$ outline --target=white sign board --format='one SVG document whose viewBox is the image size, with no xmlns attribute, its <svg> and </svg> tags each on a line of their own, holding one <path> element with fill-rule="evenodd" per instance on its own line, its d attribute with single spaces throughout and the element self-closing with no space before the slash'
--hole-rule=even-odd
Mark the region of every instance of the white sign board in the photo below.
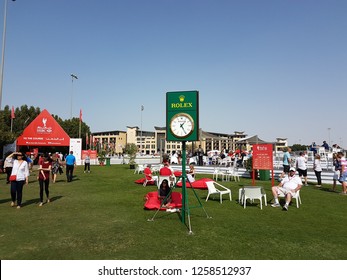
<svg viewBox="0 0 347 280">
<path fill-rule="evenodd" d="M 70 138 L 70 141 L 69 154 L 72 150 L 73 152 L 73 154 L 76 158 L 76 163 L 77 165 L 81 165 L 82 146 L 82 139 L 80 138 Z"/>
</svg>

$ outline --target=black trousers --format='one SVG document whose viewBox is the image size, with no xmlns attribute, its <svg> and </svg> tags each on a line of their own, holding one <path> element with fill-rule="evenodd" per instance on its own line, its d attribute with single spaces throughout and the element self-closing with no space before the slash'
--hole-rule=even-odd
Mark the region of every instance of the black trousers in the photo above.
<svg viewBox="0 0 347 280">
<path fill-rule="evenodd" d="M 45 188 L 45 191 L 47 199 L 49 198 L 49 178 L 45 180 L 39 180 L 40 192 L 40 202 L 43 202 L 43 191 Z"/>
<path fill-rule="evenodd" d="M 70 182 L 72 181 L 73 175 L 74 165 L 66 165 L 66 171 L 67 181 Z"/>
<path fill-rule="evenodd" d="M 317 184 L 320 185 L 321 185 L 321 171 L 315 171 L 315 173 L 317 180 Z"/>
<path fill-rule="evenodd" d="M 25 183 L 24 179 L 23 181 L 11 181 L 11 198 L 14 203 L 17 199 L 17 206 L 21 206 L 22 201 L 22 197 L 23 187 Z"/>
<path fill-rule="evenodd" d="M 86 170 L 90 171 L 90 163 L 85 163 L 84 170 L 84 171 L 88 171 Z"/>
</svg>

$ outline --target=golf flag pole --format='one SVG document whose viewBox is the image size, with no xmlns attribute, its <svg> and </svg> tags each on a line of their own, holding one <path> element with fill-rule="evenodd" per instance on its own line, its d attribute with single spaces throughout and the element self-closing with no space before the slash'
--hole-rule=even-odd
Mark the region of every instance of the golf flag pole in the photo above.
<svg viewBox="0 0 347 280">
<path fill-rule="evenodd" d="M 79 120 L 79 138 L 81 138 L 81 130 L 82 116 L 82 109 L 80 109 Z"/>
<path fill-rule="evenodd" d="M 12 106 L 11 113 L 11 132 L 12 134 L 13 124 L 13 119 L 15 119 L 14 106 Z"/>
</svg>

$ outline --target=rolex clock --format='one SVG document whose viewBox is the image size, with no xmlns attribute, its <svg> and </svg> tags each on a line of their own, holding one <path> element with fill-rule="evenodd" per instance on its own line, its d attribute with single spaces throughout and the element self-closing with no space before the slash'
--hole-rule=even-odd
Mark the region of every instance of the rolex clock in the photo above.
<svg viewBox="0 0 347 280">
<path fill-rule="evenodd" d="M 193 133 L 194 129 L 194 121 L 192 117 L 188 114 L 184 113 L 176 113 L 171 119 L 170 124 L 170 128 L 171 132 L 175 137 L 180 138 L 186 138 Z"/>
</svg>

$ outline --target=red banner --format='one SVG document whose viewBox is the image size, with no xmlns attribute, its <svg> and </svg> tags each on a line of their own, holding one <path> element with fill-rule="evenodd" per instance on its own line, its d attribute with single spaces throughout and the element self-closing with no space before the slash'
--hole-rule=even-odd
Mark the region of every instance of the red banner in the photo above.
<svg viewBox="0 0 347 280">
<path fill-rule="evenodd" d="M 82 155 L 81 153 L 82 160 L 85 159 L 86 155 L 89 154 L 91 160 L 92 159 L 97 159 L 97 151 L 95 150 L 82 150 Z"/>
<path fill-rule="evenodd" d="M 254 144 L 253 147 L 253 169 L 264 170 L 272 170 L 273 168 L 273 145 L 271 144 Z"/>
</svg>

